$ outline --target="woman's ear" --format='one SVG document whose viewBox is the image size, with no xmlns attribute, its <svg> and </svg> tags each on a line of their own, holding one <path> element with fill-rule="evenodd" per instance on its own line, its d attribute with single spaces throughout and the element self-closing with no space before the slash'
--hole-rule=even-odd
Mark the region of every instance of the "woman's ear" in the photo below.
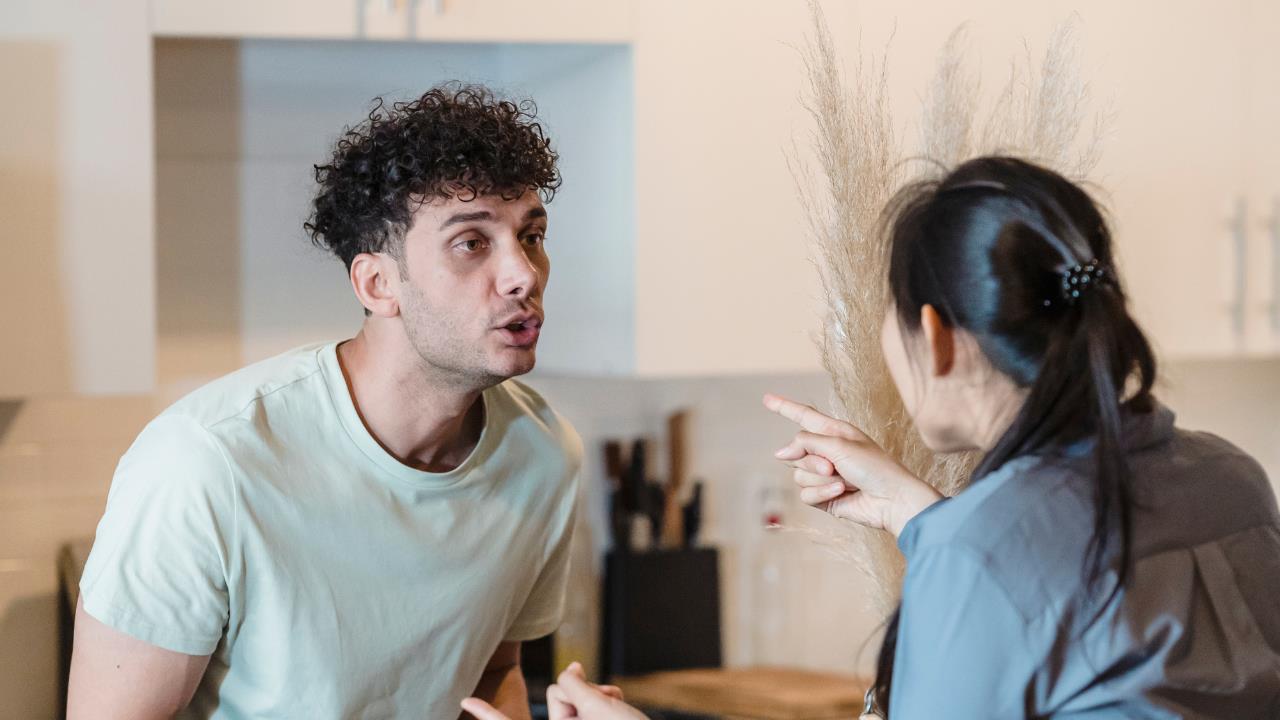
<svg viewBox="0 0 1280 720">
<path fill-rule="evenodd" d="M 924 304 L 921 309 L 920 326 L 922 330 L 929 353 L 930 367 L 934 376 L 944 376 L 951 372 L 955 363 L 956 344 L 955 331 L 944 323 L 935 308 L 928 304 Z"/>
<path fill-rule="evenodd" d="M 399 313 L 398 297 L 400 276 L 398 263 L 394 258 L 382 253 L 361 253 L 353 259 L 349 273 L 352 288 L 358 300 L 374 317 L 396 317 Z"/>
</svg>

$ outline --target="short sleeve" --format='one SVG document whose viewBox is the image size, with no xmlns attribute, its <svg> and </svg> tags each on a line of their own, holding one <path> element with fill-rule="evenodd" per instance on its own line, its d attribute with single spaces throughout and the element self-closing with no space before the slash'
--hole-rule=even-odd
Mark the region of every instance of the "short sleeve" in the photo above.
<svg viewBox="0 0 1280 720">
<path fill-rule="evenodd" d="M 570 494 L 568 511 L 555 536 L 551 550 L 518 616 L 503 639 L 511 642 L 532 640 L 549 635 L 557 630 L 563 619 L 566 589 L 568 584 L 573 531 L 576 520 L 576 483 L 573 483 L 574 491 Z"/>
<path fill-rule="evenodd" d="M 104 624 L 160 648 L 193 655 L 210 655 L 220 641 L 228 616 L 226 571 L 230 538 L 234 537 L 234 497 L 229 470 L 221 449 L 206 429 L 182 416 L 161 416 L 147 426 L 119 463 L 80 585 L 85 611 Z"/>
<path fill-rule="evenodd" d="M 1025 691 L 1041 658 L 1031 657 L 1027 623 L 974 550 L 934 545 L 909 557 L 901 612 L 889 708 L 895 720 L 931 720 L 950 717 L 1023 718 Z"/>
</svg>

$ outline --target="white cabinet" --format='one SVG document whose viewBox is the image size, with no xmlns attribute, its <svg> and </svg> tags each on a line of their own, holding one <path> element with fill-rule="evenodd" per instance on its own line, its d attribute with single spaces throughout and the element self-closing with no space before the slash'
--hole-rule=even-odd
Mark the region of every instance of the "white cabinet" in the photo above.
<svg viewBox="0 0 1280 720">
<path fill-rule="evenodd" d="M 218 45 L 222 66 L 237 67 L 239 107 L 226 119 L 185 117 L 194 133 L 177 148 L 220 133 L 200 129 L 205 123 L 233 128 L 241 144 L 234 159 L 243 188 L 291 188 L 271 204 L 281 216 L 274 221 L 250 210 L 247 199 L 222 223 L 232 252 L 269 263 L 277 280 L 311 294 L 309 302 L 281 304 L 255 298 L 254 266 L 241 268 L 214 283 L 239 298 L 243 314 L 229 336 L 246 362 L 300 340 L 299 332 L 325 338 L 354 329 L 346 315 L 307 316 L 310 308 L 353 306 L 343 282 L 322 283 L 328 266 L 272 261 L 265 251 L 284 236 L 296 255 L 305 244 L 294 231 L 307 200 L 306 174 L 338 128 L 359 118 L 368 97 L 387 88 L 420 89 L 458 70 L 516 96 L 532 95 L 561 154 L 565 183 L 550 208 L 553 270 L 539 368 L 543 373 L 643 376 L 818 370 L 812 332 L 817 326 L 817 278 L 808 259 L 804 225 L 783 152 L 803 113 L 794 100 L 802 78 L 799 57 L 785 42 L 802 36 L 808 19 L 803 3 L 779 3 L 748 9 L 727 0 L 693 3 L 669 1 L 637 5 L 636 36 L 632 45 L 369 43 L 297 43 L 250 40 Z M 157 53 L 162 131 L 192 106 L 178 95 L 204 62 L 197 40 L 173 40 Z M 181 217 L 202 198 L 234 197 L 234 191 L 172 183 L 158 217 Z M 161 295 L 162 346 L 188 358 L 192 334 L 177 332 L 185 302 Z M 258 156 L 280 159 L 286 153 L 293 180 L 257 182 Z M 162 290 L 210 285 L 207 271 L 198 278 L 166 278 Z M 163 251 L 187 236 L 164 222 L 159 240 Z M 160 170 L 180 172 L 186 159 L 165 156 L 161 147 Z M 181 263 L 165 261 L 161 273 L 183 273 Z M 735 13 L 749 20 L 726 26 Z M 277 308 L 268 328 L 266 307 Z M 217 172 L 196 175 L 216 183 Z"/>
<path fill-rule="evenodd" d="M 372 93 L 420 87 L 434 72 L 498 81 L 542 99 L 552 132 L 563 138 L 566 181 L 556 220 L 577 245 L 559 247 L 551 300 L 544 369 L 558 372 L 651 376 L 816 371 L 821 292 L 808 252 L 805 221 L 785 156 L 793 141 L 806 145 L 810 122 L 798 101 L 805 82 L 799 47 L 810 27 L 804 2 L 741 3 L 730 0 L 543 0 L 254 1 L 116 0 L 95 11 L 33 2 L 5 10 L 4 35 L 33 39 L 6 46 L 14 61 L 0 65 L 6 94 L 42 105 L 60 123 L 30 127 L 31 114 L 6 113 L 4 138 L 0 147 L 9 166 L 30 168 L 27 183 L 0 199 L 10 224 L 30 240 L 3 278 L 5 336 L 25 338 L 19 352 L 0 353 L 0 390 L 13 394 L 52 390 L 143 391 L 153 383 L 156 336 L 152 108 L 151 35 L 231 38 L 493 40 L 505 43 L 275 43 L 329 58 L 326 82 L 342 91 L 342 116 L 353 121 Z M 1083 66 L 1095 96 L 1115 117 L 1098 174 L 1139 316 L 1166 356 L 1277 353 L 1277 245 L 1280 108 L 1272 75 L 1277 67 L 1277 4 L 1269 0 L 1163 2 L 1084 0 L 1037 3 L 862 0 L 823 4 L 846 62 L 888 47 L 895 113 L 915 119 L 945 36 L 967 20 L 988 89 L 998 86 L 1025 40 L 1037 54 L 1056 21 L 1078 12 Z M 290 122 L 289 101 L 316 118 L 317 89 L 299 80 L 314 63 L 306 59 L 261 95 L 275 119 Z M 374 44 L 406 75 L 368 74 L 353 63 Z M 251 122 L 256 99 L 214 104 Z M 235 308 L 242 331 L 263 318 L 248 304 Z M 304 174 L 317 149 L 308 146 L 290 158 Z M 161 159 L 160 171 L 182 173 L 188 159 Z M 305 203 L 305 178 L 299 175 L 289 197 Z M 251 123 L 239 138 L 257 143 Z M 543 43 L 560 47 L 538 60 Z M 256 55 L 259 68 L 277 61 Z"/>
<path fill-rule="evenodd" d="M 304 38 L 379 38 L 508 41 L 631 41 L 634 76 L 612 89 L 574 94 L 568 84 L 537 77 L 535 67 L 521 73 L 511 89 L 533 89 L 564 148 L 566 184 L 554 208 L 553 235 L 581 235 L 586 227 L 596 228 L 588 239 L 553 246 L 555 269 L 548 299 L 549 323 L 540 368 L 552 372 L 649 376 L 816 370 L 819 366 L 811 334 L 818 324 L 816 274 L 808 259 L 804 225 L 784 153 L 805 116 L 795 100 L 804 77 L 794 45 L 807 28 L 807 8 L 800 2 L 744 4 L 727 0 L 631 2 L 627 0 L 430 0 L 343 2 L 157 0 L 153 4 L 153 28 L 157 35 Z M 620 101 L 628 137 L 618 142 L 596 125 L 594 107 Z M 626 195 L 601 205 L 583 200 L 598 195 L 602 184 Z M 538 54 L 520 49 L 508 68 Z M 599 218 L 600 211 L 618 207 L 626 211 Z"/>
<path fill-rule="evenodd" d="M 1175 3 L 1146 0 L 1118 3 L 1100 0 L 1079 5 L 1090 84 L 1097 98 L 1111 105 L 1114 131 L 1106 140 L 1097 179 L 1108 192 L 1116 242 L 1139 320 L 1165 357 L 1228 356 L 1243 352 L 1248 302 L 1243 277 L 1249 264 L 1247 228 L 1240 204 L 1250 185 L 1245 163 L 1251 142 L 1246 117 L 1246 67 L 1244 2 L 1199 0 Z"/>
<path fill-rule="evenodd" d="M 797 102 L 804 78 L 797 46 L 808 26 L 807 7 L 801 2 L 740 3 L 726 0 L 650 0 L 635 7 L 635 155 L 636 159 L 635 370 L 641 376 L 808 371 L 820 369 L 812 335 L 820 328 L 820 287 L 808 253 L 807 231 L 785 155 L 793 139 L 805 143 L 806 113 Z"/>
<path fill-rule="evenodd" d="M 567 67 L 588 68 L 591 62 L 545 67 L 528 48 L 517 51 L 494 78 L 541 96 L 569 166 L 556 220 L 573 237 L 600 236 L 598 243 L 561 243 L 548 306 L 560 320 L 547 331 L 543 368 L 554 372 L 653 376 L 817 370 L 813 338 L 821 313 L 821 292 L 808 253 L 805 222 L 785 155 L 794 139 L 804 146 L 811 125 L 798 100 L 805 81 L 798 47 L 810 29 L 807 7 L 801 2 L 743 4 L 729 0 L 623 2 L 478 0 L 307 3 L 307 10 L 287 1 L 210 4 L 188 0 L 158 0 L 153 23 L 157 34 L 351 38 L 370 37 L 513 40 L 626 38 L 631 46 L 634 88 L 575 95 L 574 80 L 546 81 Z M 1113 117 L 1095 178 L 1108 210 L 1137 314 L 1165 356 L 1225 356 L 1273 349 L 1271 240 L 1260 227 L 1272 204 L 1262 160 L 1275 150 L 1262 140 L 1275 124 L 1265 79 L 1267 24 L 1249 18 L 1276 12 L 1268 0 L 1164 2 L 1084 0 L 1013 4 L 991 0 L 969 3 L 862 1 L 824 3 L 840 51 L 848 63 L 887 47 L 894 109 L 908 146 L 941 46 L 951 31 L 966 21 L 988 92 L 1003 82 L 1011 59 L 1029 50 L 1034 63 L 1058 21 L 1077 15 L 1083 72 L 1098 104 Z M 598 113 L 572 111 L 598 107 L 607 100 L 626 104 L 629 145 L 599 131 Z M 617 190 L 608 207 L 627 207 L 627 212 L 604 219 L 578 183 Z"/>
<path fill-rule="evenodd" d="M 860 37 L 873 51 L 889 37 L 890 77 L 897 113 L 915 118 L 943 40 L 960 23 L 968 23 L 970 57 L 982 67 L 983 90 L 990 95 L 1007 79 L 1011 60 L 1038 65 L 1052 29 L 1074 16 L 1080 53 L 1079 66 L 1097 108 L 1110 118 L 1092 190 L 1107 208 L 1120 261 L 1139 320 L 1165 357 L 1229 357 L 1275 349 L 1274 336 L 1263 335 L 1264 307 L 1274 296 L 1264 275 L 1275 270 L 1265 252 L 1261 218 L 1274 216 L 1277 110 L 1276 4 L 1270 0 L 1189 0 L 1173 3 L 1150 0 L 1058 0 L 1042 3 L 1011 3 L 988 0 L 902 4 L 885 0 L 859 0 L 837 30 L 842 48 L 854 49 Z"/>
<path fill-rule="evenodd" d="M 617 42 L 628 37 L 630 21 L 630 0 L 229 0 L 215 3 L 204 0 L 153 0 L 152 5 L 152 30 L 158 36 L 320 39 L 380 39 L 503 42 Z"/>
<path fill-rule="evenodd" d="M 1277 4 L 1269 0 L 1191 0 L 1187 2 L 1074 0 L 1039 3 L 863 0 L 822 4 L 846 66 L 887 50 L 893 110 L 909 153 L 913 151 L 922 97 L 927 93 L 942 45 L 955 27 L 968 23 L 971 57 L 982 71 L 983 91 L 993 96 L 1008 76 L 1011 61 L 1038 65 L 1052 30 L 1066 18 L 1076 18 L 1080 70 L 1099 110 L 1111 118 L 1093 181 L 1108 214 L 1137 316 L 1164 357 L 1227 356 L 1275 352 L 1275 241 L 1262 225 L 1276 223 L 1277 112 Z M 818 367 L 810 335 L 817 327 L 821 293 L 806 254 L 804 220 L 784 155 L 793 139 L 805 145 L 809 122 L 797 101 L 805 80 L 797 48 L 809 30 L 805 4 L 654 1 L 635 8 L 636 142 L 635 356 L 638 375 L 806 370 Z"/>
<path fill-rule="evenodd" d="M 412 27 L 417 38 L 459 41 L 542 42 L 623 42 L 631 36 L 631 0 L 406 0 L 413 15 Z"/>
<path fill-rule="evenodd" d="M 1093 74 L 1090 82 L 1101 99 L 1112 98 L 1115 133 L 1107 142 L 1099 180 L 1112 191 L 1117 240 L 1139 316 L 1165 356 L 1173 358 L 1238 357 L 1275 354 L 1280 348 L 1280 315 L 1274 305 L 1277 264 L 1275 233 L 1280 229 L 1280 148 L 1274 136 L 1280 124 L 1280 57 L 1275 40 L 1280 30 L 1280 6 L 1270 0 L 1193 0 L 1174 4 L 1154 1 L 1115 3 L 1098 1 L 1079 6 Z"/>
<path fill-rule="evenodd" d="M 391 5 L 382 2 L 290 0 L 235 0 L 213 3 L 200 0 L 155 0 L 151 5 L 151 30 L 158 36 L 239 38 L 244 37 L 316 38 L 391 37 L 404 32 L 404 14 Z"/>
<path fill-rule="evenodd" d="M 373 96 L 386 93 L 389 100 L 414 97 L 431 86 L 459 76 L 489 83 L 511 98 L 535 97 L 539 117 L 561 157 L 564 184 L 549 207 L 552 274 L 546 301 L 548 324 L 540 347 L 539 370 L 565 374 L 630 375 L 634 370 L 634 174 L 632 158 L 632 69 L 630 49 L 615 44 L 474 44 L 284 41 L 251 39 L 232 42 L 182 38 L 161 40 L 155 44 L 158 194 L 157 223 L 160 382 L 165 392 L 178 391 L 300 344 L 350 337 L 363 319 L 338 261 L 311 246 L 302 229 L 315 189 L 313 166 L 327 156 L 341 128 L 361 121 Z"/>
</svg>

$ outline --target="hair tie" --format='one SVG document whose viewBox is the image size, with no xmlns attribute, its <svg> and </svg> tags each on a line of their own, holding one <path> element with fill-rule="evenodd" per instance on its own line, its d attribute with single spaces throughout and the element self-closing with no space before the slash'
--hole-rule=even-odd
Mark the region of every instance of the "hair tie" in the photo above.
<svg viewBox="0 0 1280 720">
<path fill-rule="evenodd" d="M 1061 298 L 1069 305 L 1074 305 L 1084 293 L 1097 286 L 1108 282 L 1109 278 L 1106 268 L 1096 260 L 1091 260 L 1086 263 L 1067 267 L 1061 273 Z M 1047 298 L 1043 303 L 1047 307 L 1053 303 Z"/>
</svg>

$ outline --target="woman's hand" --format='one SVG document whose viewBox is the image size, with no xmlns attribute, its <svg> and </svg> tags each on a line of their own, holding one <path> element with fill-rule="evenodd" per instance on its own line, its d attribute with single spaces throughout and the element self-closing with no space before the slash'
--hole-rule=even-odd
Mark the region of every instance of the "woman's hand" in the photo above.
<svg viewBox="0 0 1280 720">
<path fill-rule="evenodd" d="M 800 488 L 800 499 L 805 503 L 842 518 L 873 528 L 887 530 L 898 536 L 907 522 L 918 513 L 943 498 L 936 490 L 912 474 L 853 425 L 830 417 L 809 406 L 774 395 L 766 395 L 763 402 L 768 409 L 796 423 L 801 429 L 787 446 L 775 453 L 776 457 L 794 468 L 794 480 Z"/>
<path fill-rule="evenodd" d="M 558 682 L 547 689 L 547 701 L 550 720 L 564 720 L 575 718 L 586 720 L 647 720 L 643 714 L 624 703 L 621 690 L 615 686 L 593 684 L 587 681 L 582 666 L 574 661 L 558 678 Z M 484 701 L 477 698 L 468 698 L 462 701 L 462 708 L 479 720 L 510 720 L 508 717 Z"/>
</svg>

